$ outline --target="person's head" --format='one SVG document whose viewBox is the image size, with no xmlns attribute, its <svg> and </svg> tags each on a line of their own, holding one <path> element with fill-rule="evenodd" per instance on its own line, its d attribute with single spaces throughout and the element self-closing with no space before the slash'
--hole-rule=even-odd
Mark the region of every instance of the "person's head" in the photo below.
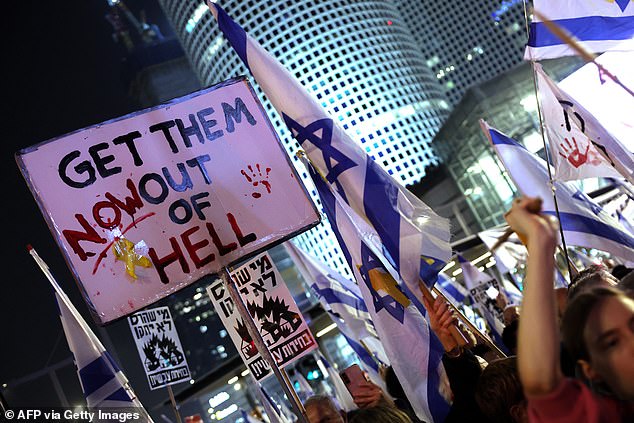
<svg viewBox="0 0 634 423">
<path fill-rule="evenodd" d="M 386 406 L 382 405 L 378 406 L 355 410 L 349 413 L 348 422 L 351 423 L 364 423 L 368 422 L 377 423 L 412 423 L 412 421 L 407 414 L 392 406 Z"/>
<path fill-rule="evenodd" d="M 573 277 L 568 288 L 568 301 L 572 300 L 581 293 L 599 286 L 616 286 L 618 280 L 601 265 L 593 265 L 581 271 Z"/>
<path fill-rule="evenodd" d="M 517 366 L 517 361 L 515 356 L 494 360 L 484 369 L 478 381 L 475 393 L 475 400 L 483 414 L 491 421 L 502 423 L 521 423 L 528 422 L 527 409 L 527 405 L 518 373 Z"/>
<path fill-rule="evenodd" d="M 510 324 L 514 321 L 518 320 L 520 316 L 519 307 L 520 306 L 514 305 L 508 305 L 503 311 L 503 316 L 505 325 L 509 325 Z"/>
<path fill-rule="evenodd" d="M 517 338 L 518 334 L 519 320 L 514 320 L 508 325 L 503 329 L 502 336 L 502 340 L 504 344 L 513 356 L 517 353 Z"/>
<path fill-rule="evenodd" d="M 345 423 L 344 413 L 329 396 L 323 395 L 316 395 L 307 399 L 304 404 L 309 423 Z"/>
<path fill-rule="evenodd" d="M 569 303 L 562 321 L 562 335 L 564 344 L 568 352 L 575 361 L 586 379 L 596 386 L 607 387 L 609 391 L 621 399 L 629 401 L 634 400 L 634 300 L 616 288 L 600 286 L 580 293 Z"/>
</svg>

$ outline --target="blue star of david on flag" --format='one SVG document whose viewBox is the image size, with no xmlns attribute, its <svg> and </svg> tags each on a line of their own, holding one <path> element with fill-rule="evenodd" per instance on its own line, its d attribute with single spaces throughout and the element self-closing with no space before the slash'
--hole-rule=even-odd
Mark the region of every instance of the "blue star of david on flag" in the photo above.
<svg viewBox="0 0 634 423">
<path fill-rule="evenodd" d="M 404 319 L 405 307 L 388 294 L 383 296 L 375 290 L 372 284 L 369 272 L 374 269 L 380 269 L 384 271 L 383 267 L 380 261 L 375 258 L 369 248 L 363 243 L 361 244 L 362 264 L 359 269 L 363 280 L 370 292 L 373 298 L 373 302 L 376 314 L 383 309 L 384 309 L 395 319 L 402 323 Z M 398 288 L 395 283 L 395 287 Z"/>
<path fill-rule="evenodd" d="M 337 180 L 340 174 L 349 169 L 358 165 L 346 155 L 332 146 L 333 119 L 326 118 L 317 120 L 304 127 L 285 113 L 282 113 L 284 121 L 298 143 L 303 146 L 304 142 L 309 142 L 322 151 L 323 160 L 328 171 L 325 177 L 328 182 L 335 184 L 340 195 L 346 200 L 344 189 Z M 338 163 L 333 167 L 331 159 Z M 321 137 L 316 134 L 321 130 Z"/>
</svg>

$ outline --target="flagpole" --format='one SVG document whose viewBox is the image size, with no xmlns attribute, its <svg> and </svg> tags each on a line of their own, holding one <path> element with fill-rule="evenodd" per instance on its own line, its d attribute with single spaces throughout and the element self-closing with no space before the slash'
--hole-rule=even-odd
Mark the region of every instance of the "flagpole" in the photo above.
<svg viewBox="0 0 634 423">
<path fill-rule="evenodd" d="M 485 343 L 490 348 L 501 358 L 505 358 L 508 356 L 496 345 L 491 341 L 489 337 L 484 334 L 462 313 L 460 309 L 451 302 L 438 288 L 434 287 L 433 290 L 436 295 L 444 299 L 449 305 L 457 314 L 458 319 L 464 324 L 473 332 L 479 336 Z"/>
<path fill-rule="evenodd" d="M 555 210 L 559 224 L 559 228 L 563 250 L 567 265 L 570 277 L 573 273 L 570 265 L 570 261 L 565 240 L 563 228 L 562 229 L 560 214 L 550 164 L 551 163 L 549 149 L 548 150 L 544 129 L 544 124 L 538 92 L 537 81 L 535 70 L 535 61 L 531 58 L 531 69 L 535 96 L 539 121 L 540 132 L 546 157 L 546 165 L 553 197 Z M 525 22 L 527 34 L 527 38 L 529 35 L 529 27 L 527 9 L 526 0 L 523 0 Z"/>
<path fill-rule="evenodd" d="M 309 423 L 305 410 L 291 383 L 278 366 L 276 361 L 266 345 L 252 317 L 248 311 L 235 283 L 231 277 L 229 269 L 225 267 L 220 271 L 220 276 L 233 301 L 234 305 L 244 322 L 246 328 L 262 358 L 267 362 L 275 375 L 292 406 L 294 411 L 298 418 L 298 422 L 303 423 Z"/>
<path fill-rule="evenodd" d="M 172 407 L 176 417 L 178 423 L 182 423 L 182 419 L 179 411 L 171 385 L 167 385 L 167 389 Z"/>
</svg>

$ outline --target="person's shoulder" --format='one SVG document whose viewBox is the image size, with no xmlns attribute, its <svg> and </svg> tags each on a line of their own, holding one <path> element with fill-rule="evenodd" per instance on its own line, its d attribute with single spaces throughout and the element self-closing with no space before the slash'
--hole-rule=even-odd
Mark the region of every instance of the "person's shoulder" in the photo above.
<svg viewBox="0 0 634 423">
<path fill-rule="evenodd" d="M 547 395 L 533 396 L 528 396 L 528 410 L 531 422 L 535 423 L 550 422 L 562 423 L 575 422 L 601 423 L 616 422 L 620 420 L 619 403 L 613 399 L 593 393 L 585 384 L 578 380 L 570 378 L 563 378 L 558 387 Z"/>
</svg>

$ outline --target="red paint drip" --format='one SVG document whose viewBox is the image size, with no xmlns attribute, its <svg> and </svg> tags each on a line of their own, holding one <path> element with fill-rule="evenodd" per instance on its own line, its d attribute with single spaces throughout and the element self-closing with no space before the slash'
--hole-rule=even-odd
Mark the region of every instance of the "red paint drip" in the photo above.
<svg viewBox="0 0 634 423">
<path fill-rule="evenodd" d="M 259 193 L 252 193 L 251 195 L 255 198 L 260 198 L 261 196 L 261 194 Z"/>
</svg>

